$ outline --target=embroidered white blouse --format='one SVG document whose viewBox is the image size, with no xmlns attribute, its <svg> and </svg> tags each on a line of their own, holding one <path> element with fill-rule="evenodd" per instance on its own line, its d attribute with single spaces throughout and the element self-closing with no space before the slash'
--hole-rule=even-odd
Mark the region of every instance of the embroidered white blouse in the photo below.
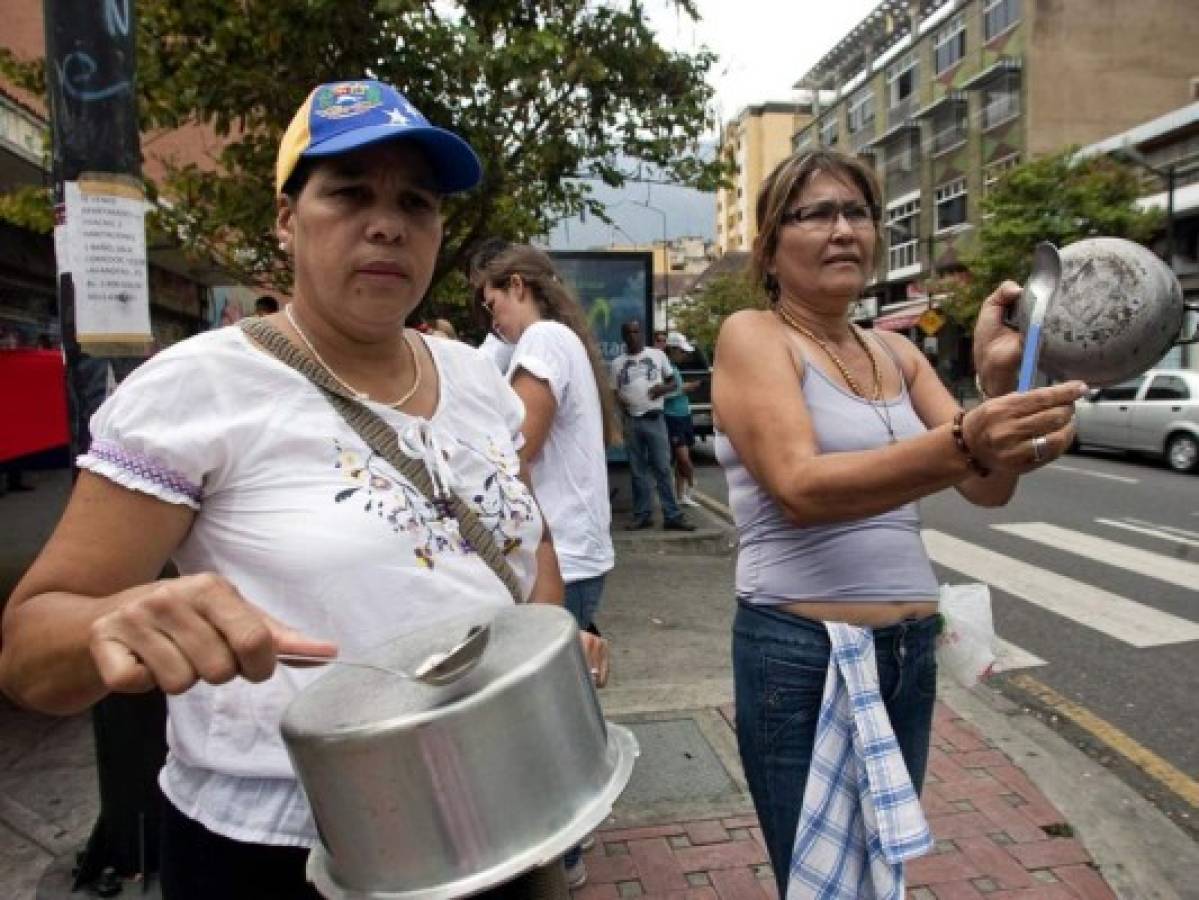
<svg viewBox="0 0 1199 900">
<path fill-rule="evenodd" d="M 391 638 L 479 608 L 513 602 L 501 582 L 458 533 L 457 522 L 365 446 L 319 392 L 300 374 L 251 344 L 239 327 L 196 335 L 153 357 L 127 378 L 91 420 L 93 443 L 79 466 L 128 488 L 196 509 L 196 521 L 173 558 L 181 573 L 217 572 L 230 580 L 249 601 L 310 636 L 335 641 L 348 657 Z M 167 797 L 186 815 L 223 835 L 242 841 L 301 846 L 315 844 L 316 832 L 277 728 L 285 706 L 320 670 L 281 667 L 261 685 L 238 679 L 221 686 L 202 684 L 169 701 L 168 759 L 159 781 Z M 509 558 L 527 597 L 536 577 L 535 552 L 542 533 L 541 513 L 517 474 L 522 404 L 494 364 L 463 343 L 428 340 L 441 381 L 437 408 L 427 421 L 372 402 L 371 408 L 397 429 L 404 452 L 424 462 L 436 484 L 455 491 L 476 510 Z"/>
</svg>

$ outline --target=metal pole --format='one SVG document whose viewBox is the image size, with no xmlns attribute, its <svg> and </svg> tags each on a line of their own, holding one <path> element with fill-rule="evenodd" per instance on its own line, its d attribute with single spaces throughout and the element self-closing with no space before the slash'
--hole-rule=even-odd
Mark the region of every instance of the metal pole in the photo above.
<svg viewBox="0 0 1199 900">
<path fill-rule="evenodd" d="M 1166 220 L 1167 236 L 1167 253 L 1166 262 L 1173 271 L 1176 245 L 1175 198 L 1176 170 L 1174 165 L 1169 165 L 1163 173 L 1166 182 L 1167 202 Z"/>
<path fill-rule="evenodd" d="M 65 210 L 66 185 L 86 173 L 140 179 L 140 147 L 135 88 L 135 26 L 133 0 L 44 0 L 47 86 L 52 136 L 52 172 L 57 212 Z M 165 702 L 160 692 L 141 695 L 112 695 L 93 708 L 101 811 L 77 870 L 76 886 L 105 879 L 109 891 L 113 875 L 127 877 L 157 869 L 157 828 L 161 801 L 155 778 L 165 756 Z M 111 361 L 83 353 L 77 340 L 74 284 L 59 258 L 58 294 L 60 322 L 67 372 L 72 451 L 85 452 L 90 441 L 87 423 L 104 396 Z"/>
</svg>

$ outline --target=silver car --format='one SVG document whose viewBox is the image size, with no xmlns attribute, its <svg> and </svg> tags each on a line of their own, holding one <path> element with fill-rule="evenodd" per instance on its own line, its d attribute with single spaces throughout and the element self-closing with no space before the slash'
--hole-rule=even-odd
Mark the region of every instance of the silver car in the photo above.
<svg viewBox="0 0 1199 900">
<path fill-rule="evenodd" d="M 1138 452 L 1164 457 L 1170 468 L 1182 472 L 1193 472 L 1199 469 L 1199 372 L 1179 369 L 1156 369 L 1128 382 L 1094 391 L 1076 403 L 1077 444 Z"/>
</svg>

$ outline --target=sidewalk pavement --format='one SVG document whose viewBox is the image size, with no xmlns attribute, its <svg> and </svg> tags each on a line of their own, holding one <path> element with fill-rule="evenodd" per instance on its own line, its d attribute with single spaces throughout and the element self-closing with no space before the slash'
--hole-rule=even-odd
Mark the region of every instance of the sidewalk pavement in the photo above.
<svg viewBox="0 0 1199 900">
<path fill-rule="evenodd" d="M 606 716 L 635 730 L 642 750 L 632 781 L 586 856 L 589 881 L 573 894 L 577 900 L 632 897 L 763 900 L 776 892 L 736 754 L 728 641 L 732 612 L 731 531 L 711 505 L 688 513 L 698 532 L 627 531 L 627 475 L 614 471 L 617 566 L 609 576 L 599 625 L 613 642 L 614 676 L 601 696 Z M 923 803 L 937 840 L 933 853 L 908 865 L 908 897 L 917 900 L 969 898 L 1128 898 L 1132 900 L 1199 898 L 1199 848 L 1151 805 L 1088 757 L 996 693 L 983 689 L 968 692 L 945 682 L 935 717 L 932 752 Z M 89 717 L 54 719 L 18 710 L 0 698 L 0 897 L 22 900 L 80 897 L 69 893 L 69 866 L 95 820 L 98 801 Z M 158 896 L 131 883 L 121 896 Z"/>
</svg>

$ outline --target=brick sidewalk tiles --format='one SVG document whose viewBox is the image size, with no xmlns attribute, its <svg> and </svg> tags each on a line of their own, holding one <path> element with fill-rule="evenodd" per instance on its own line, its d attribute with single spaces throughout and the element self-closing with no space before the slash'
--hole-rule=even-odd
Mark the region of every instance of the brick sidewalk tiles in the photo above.
<svg viewBox="0 0 1199 900">
<path fill-rule="evenodd" d="M 1055 807 L 1013 762 L 944 704 L 938 704 L 923 797 L 924 808 L 937 842 L 931 854 L 913 861 L 907 867 L 908 900 L 953 900 L 1022 898 L 1112 900 L 1116 897 Z M 678 900 L 777 900 L 777 893 L 757 820 L 752 815 L 598 831 L 595 846 L 584 855 L 589 881 L 573 893 L 574 900 L 613 900 L 636 897 Z M 732 710 L 721 709 L 730 722 Z"/>
</svg>

